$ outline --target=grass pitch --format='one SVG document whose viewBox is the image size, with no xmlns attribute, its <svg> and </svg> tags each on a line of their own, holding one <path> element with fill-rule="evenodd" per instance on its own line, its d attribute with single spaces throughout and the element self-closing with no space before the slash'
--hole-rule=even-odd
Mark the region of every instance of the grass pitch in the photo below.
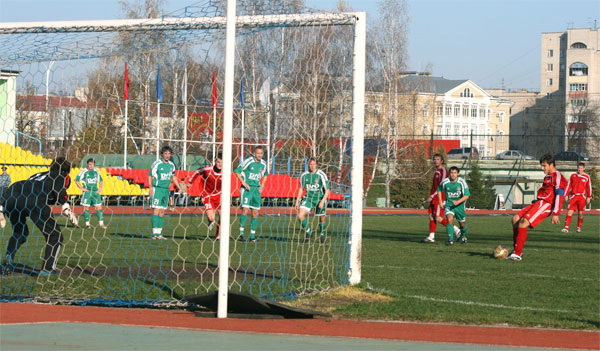
<svg viewBox="0 0 600 351">
<path fill-rule="evenodd" d="M 492 251 L 497 244 L 512 246 L 511 216 L 468 216 L 469 244 L 445 247 L 446 233 L 438 224 L 437 244 L 422 243 L 428 231 L 427 216 L 364 216 L 362 263 L 362 283 L 356 288 L 332 295 L 327 293 L 311 295 L 306 305 L 344 318 L 378 319 L 529 326 L 583 329 L 600 329 L 600 216 L 586 216 L 582 233 L 560 233 L 561 226 L 552 226 L 548 220 L 529 233 L 522 262 L 492 259 Z M 174 215 L 166 223 L 165 234 L 171 239 L 167 241 L 149 240 L 149 216 L 115 216 L 107 219 L 109 230 L 63 228 L 65 247 L 58 264 L 63 270 L 59 276 L 47 278 L 18 274 L 1 278 L 0 295 L 53 296 L 75 294 L 84 298 L 162 300 L 217 289 L 218 242 L 205 235 L 206 223 L 199 217 L 181 217 Z M 268 291 L 276 293 L 295 289 L 328 287 L 332 276 L 340 278 L 346 274 L 331 267 L 343 265 L 333 259 L 347 262 L 347 237 L 331 234 L 325 246 L 314 239 L 310 244 L 303 243 L 294 218 L 261 216 L 261 226 L 280 229 L 276 235 L 264 236 L 256 244 L 231 241 L 232 288 L 261 295 Z M 35 230 L 17 256 L 19 262 L 32 267 L 39 267 L 43 243 L 42 235 Z M 328 232 L 347 232 L 346 220 L 332 216 Z M 4 250 L 11 231 L 8 225 L 0 238 L 0 250 Z M 301 279 L 289 281 L 274 279 L 292 273 Z M 244 267 L 261 267 L 250 271 Z"/>
<path fill-rule="evenodd" d="M 421 242 L 428 231 L 428 219 L 424 216 L 364 217 L 362 281 L 360 288 L 380 292 L 395 299 L 390 302 L 346 305 L 338 308 L 335 313 L 348 317 L 382 319 L 452 322 L 475 324 L 499 324 L 567 328 L 600 329 L 600 246 L 599 235 L 600 216 L 586 216 L 582 233 L 561 233 L 562 225 L 552 225 L 548 219 L 529 233 L 523 254 L 523 262 L 492 259 L 492 251 L 496 245 L 512 246 L 512 232 L 509 216 L 468 216 L 469 241 L 467 245 L 444 246 L 446 235 L 442 226 L 438 225 L 435 244 L 426 244 Z"/>
</svg>

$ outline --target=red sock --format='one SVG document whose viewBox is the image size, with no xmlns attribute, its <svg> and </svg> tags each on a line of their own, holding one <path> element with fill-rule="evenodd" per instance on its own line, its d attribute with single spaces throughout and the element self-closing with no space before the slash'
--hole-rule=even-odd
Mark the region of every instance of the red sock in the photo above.
<svg viewBox="0 0 600 351">
<path fill-rule="evenodd" d="M 572 216 L 567 215 L 565 221 L 565 228 L 569 229 L 568 228 L 571 222 L 572 218 Z"/>
<path fill-rule="evenodd" d="M 219 238 L 220 234 L 220 223 L 217 223 L 216 238 Z"/>
<path fill-rule="evenodd" d="M 434 220 L 430 220 L 429 227 L 429 233 L 435 233 L 437 225 L 436 221 Z"/>
<path fill-rule="evenodd" d="M 518 228 L 518 232 L 515 245 L 515 254 L 519 255 L 520 257 L 522 254 L 523 248 L 525 243 L 527 239 L 527 228 Z"/>
<path fill-rule="evenodd" d="M 578 215 L 578 228 L 581 228 L 582 226 L 583 221 L 583 217 L 579 217 Z"/>
<path fill-rule="evenodd" d="M 448 223 L 446 218 L 445 218 L 440 222 L 443 226 L 447 226 Z"/>
</svg>

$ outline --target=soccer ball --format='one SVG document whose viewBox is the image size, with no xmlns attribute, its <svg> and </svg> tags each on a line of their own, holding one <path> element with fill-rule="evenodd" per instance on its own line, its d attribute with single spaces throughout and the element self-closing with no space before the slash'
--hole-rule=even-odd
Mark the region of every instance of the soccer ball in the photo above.
<svg viewBox="0 0 600 351">
<path fill-rule="evenodd" d="M 509 253 L 507 248 L 500 245 L 499 245 L 494 249 L 493 254 L 494 258 L 497 259 L 504 259 L 508 256 L 508 252 Z"/>
</svg>

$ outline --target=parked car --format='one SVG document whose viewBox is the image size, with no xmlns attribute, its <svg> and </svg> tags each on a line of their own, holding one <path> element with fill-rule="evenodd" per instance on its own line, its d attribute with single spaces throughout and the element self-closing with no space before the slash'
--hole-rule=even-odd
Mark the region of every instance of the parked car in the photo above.
<svg viewBox="0 0 600 351">
<path fill-rule="evenodd" d="M 517 150 L 508 150 L 503 152 L 496 155 L 496 159 L 499 160 L 508 160 L 519 159 L 523 158 L 526 160 L 533 160 L 536 158 L 530 155 L 526 155 L 522 152 Z"/>
<path fill-rule="evenodd" d="M 572 151 L 564 151 L 556 154 L 554 157 L 556 161 L 590 161 L 590 159 L 587 155 L 580 153 Z"/>
<path fill-rule="evenodd" d="M 451 149 L 447 154 L 447 158 L 452 159 L 465 159 L 470 157 L 476 159 L 480 158 L 479 157 L 479 153 L 477 148 L 475 147 L 461 147 L 463 148 L 459 148 Z"/>
</svg>

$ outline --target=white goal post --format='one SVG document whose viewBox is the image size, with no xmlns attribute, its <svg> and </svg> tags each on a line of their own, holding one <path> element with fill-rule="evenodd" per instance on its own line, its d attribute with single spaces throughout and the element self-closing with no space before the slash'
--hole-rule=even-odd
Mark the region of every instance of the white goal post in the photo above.
<svg viewBox="0 0 600 351">
<path fill-rule="evenodd" d="M 353 66 L 353 89 L 352 148 L 353 146 L 351 177 L 352 181 L 351 186 L 352 201 L 351 208 L 351 246 L 349 274 L 349 281 L 353 286 L 361 281 L 361 269 L 362 223 L 363 191 L 364 105 L 365 83 L 366 13 L 362 12 L 354 14 L 355 23 Z M 223 162 L 224 160 L 223 175 L 223 194 L 227 194 L 230 190 L 232 143 L 233 86 L 234 72 L 235 29 L 237 25 L 243 26 L 246 21 L 245 17 L 235 21 L 235 1 L 229 0 L 227 18 L 230 20 L 227 25 L 225 96 Z M 228 196 L 223 196 L 223 216 L 221 216 L 221 226 L 224 230 L 221 235 L 220 258 L 220 267 L 229 266 L 229 254 L 228 250 L 229 236 L 229 215 L 230 205 Z M 228 270 L 219 269 L 218 318 L 227 318 L 227 308 Z"/>
</svg>

